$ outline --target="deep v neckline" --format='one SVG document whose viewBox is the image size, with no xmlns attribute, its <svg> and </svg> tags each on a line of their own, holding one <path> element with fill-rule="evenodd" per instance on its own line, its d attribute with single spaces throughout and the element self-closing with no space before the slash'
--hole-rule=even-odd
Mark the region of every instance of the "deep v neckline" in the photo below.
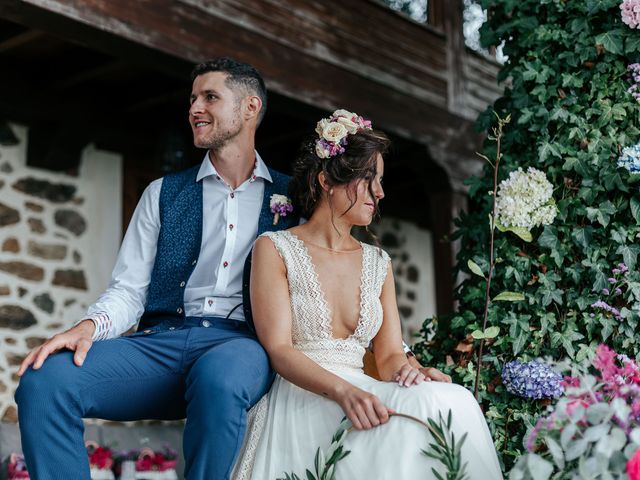
<svg viewBox="0 0 640 480">
<path fill-rule="evenodd" d="M 359 305 L 358 318 L 355 328 L 351 334 L 344 338 L 335 337 L 333 333 L 333 311 L 330 307 L 324 290 L 321 283 L 316 266 L 305 242 L 295 234 L 287 230 L 282 231 L 287 234 L 302 247 L 301 252 L 306 261 L 310 273 L 316 288 L 316 292 L 319 296 L 319 300 L 323 306 L 326 314 L 326 333 L 331 340 L 340 341 L 346 341 L 355 337 L 364 321 L 362 317 L 365 295 L 365 246 L 363 242 L 359 242 L 362 253 L 361 261 Z"/>
</svg>

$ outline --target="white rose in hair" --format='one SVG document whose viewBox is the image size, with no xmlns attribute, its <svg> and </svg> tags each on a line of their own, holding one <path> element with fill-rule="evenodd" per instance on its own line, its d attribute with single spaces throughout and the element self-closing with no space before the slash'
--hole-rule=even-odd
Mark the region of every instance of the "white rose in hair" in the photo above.
<svg viewBox="0 0 640 480">
<path fill-rule="evenodd" d="M 358 116 L 354 113 L 343 109 L 338 109 L 333 112 L 332 117 L 344 117 L 350 120 L 355 117 L 357 117 Z"/>
<path fill-rule="evenodd" d="M 317 124 L 315 131 L 319 136 L 322 136 L 325 127 L 330 123 L 328 119 L 324 118 L 325 119 L 320 120 Z"/>
<path fill-rule="evenodd" d="M 329 122 L 324 128 L 322 133 L 322 137 L 329 142 L 338 143 L 347 135 L 347 130 L 345 126 L 339 123 L 335 122 Z"/>
<path fill-rule="evenodd" d="M 341 116 L 336 119 L 336 122 L 339 123 L 344 126 L 349 134 L 353 134 L 357 133 L 359 126 L 348 118 L 344 117 Z"/>
<path fill-rule="evenodd" d="M 320 158 L 328 158 L 330 152 L 323 147 L 321 143 L 317 142 L 316 145 L 316 155 Z"/>
</svg>

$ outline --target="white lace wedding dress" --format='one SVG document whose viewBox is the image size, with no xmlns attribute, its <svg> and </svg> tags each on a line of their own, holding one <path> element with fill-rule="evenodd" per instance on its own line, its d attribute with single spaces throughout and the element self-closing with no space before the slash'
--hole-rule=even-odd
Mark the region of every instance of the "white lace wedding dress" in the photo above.
<svg viewBox="0 0 640 480">
<path fill-rule="evenodd" d="M 425 421 L 429 418 L 437 420 L 440 411 L 445 416 L 452 409 L 452 428 L 459 440 L 466 431 L 468 435 L 462 450 L 463 462 L 468 462 L 467 471 L 471 480 L 493 480 L 502 479 L 492 440 L 483 416 L 475 400 L 468 390 L 458 385 L 435 382 L 426 382 L 406 388 L 395 383 L 378 381 L 363 373 L 363 354 L 382 324 L 382 307 L 379 299 L 389 263 L 389 255 L 375 247 L 362 243 L 363 251 L 359 323 L 354 333 L 346 339 L 335 339 L 332 334 L 330 308 L 325 300 L 315 268 L 304 243 L 289 231 L 265 233 L 274 243 L 286 266 L 293 319 L 292 333 L 294 346 L 322 366 L 362 389 L 377 395 L 386 406 L 398 412 L 414 416 Z M 245 442 L 234 470 L 233 480 L 273 480 L 284 477 L 285 472 L 294 472 L 301 478 L 306 478 L 305 469 L 313 470 L 314 457 L 318 446 L 325 452 L 344 414 L 337 403 L 300 388 L 278 375 L 271 389 L 249 413 Z M 352 431 L 347 435 L 344 446 L 352 452 L 336 465 L 337 480 L 436 479 L 430 468 L 444 472 L 441 463 L 422 454 L 420 449 L 426 449 L 431 437 L 425 427 L 404 418 L 392 417 L 387 424 L 365 431 Z"/>
</svg>

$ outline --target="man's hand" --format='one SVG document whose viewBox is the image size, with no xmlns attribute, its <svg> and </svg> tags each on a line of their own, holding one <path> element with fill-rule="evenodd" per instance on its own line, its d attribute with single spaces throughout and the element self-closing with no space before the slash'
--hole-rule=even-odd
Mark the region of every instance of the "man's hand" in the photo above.
<svg viewBox="0 0 640 480">
<path fill-rule="evenodd" d="M 72 328 L 64 332 L 55 335 L 40 346 L 31 351 L 22 362 L 18 371 L 18 376 L 22 376 L 29 366 L 36 370 L 40 368 L 48 356 L 62 349 L 67 349 L 75 352 L 73 359 L 76 366 L 82 366 L 88 352 L 92 345 L 92 337 L 95 330 L 95 323 L 91 320 L 87 319 Z"/>
</svg>

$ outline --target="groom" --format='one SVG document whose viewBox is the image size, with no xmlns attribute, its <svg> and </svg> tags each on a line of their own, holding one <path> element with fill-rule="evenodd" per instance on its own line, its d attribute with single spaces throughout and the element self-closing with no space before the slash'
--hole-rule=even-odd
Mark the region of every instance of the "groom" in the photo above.
<svg viewBox="0 0 640 480">
<path fill-rule="evenodd" d="M 195 66 L 189 113 L 195 146 L 208 150 L 200 166 L 154 181 L 145 190 L 125 235 L 108 289 L 88 311 L 86 317 L 68 331 L 57 334 L 27 356 L 17 373 L 22 377 L 16 394 L 23 448 L 31 477 L 40 480 L 89 479 L 89 467 L 83 439 L 83 418 L 94 417 L 120 421 L 187 418 L 184 433 L 185 477 L 190 480 L 227 480 L 245 433 L 246 411 L 269 389 L 273 375 L 265 352 L 246 323 L 243 308 L 243 266 L 256 237 L 264 231 L 289 228 L 299 221 L 291 215 L 281 216 L 276 223 L 270 209 L 271 195 L 287 195 L 289 177 L 268 168 L 254 149 L 254 136 L 266 109 L 266 91 L 263 79 L 253 67 L 228 58 L 220 58 Z M 137 334 L 120 336 L 140 320 Z"/>
</svg>

